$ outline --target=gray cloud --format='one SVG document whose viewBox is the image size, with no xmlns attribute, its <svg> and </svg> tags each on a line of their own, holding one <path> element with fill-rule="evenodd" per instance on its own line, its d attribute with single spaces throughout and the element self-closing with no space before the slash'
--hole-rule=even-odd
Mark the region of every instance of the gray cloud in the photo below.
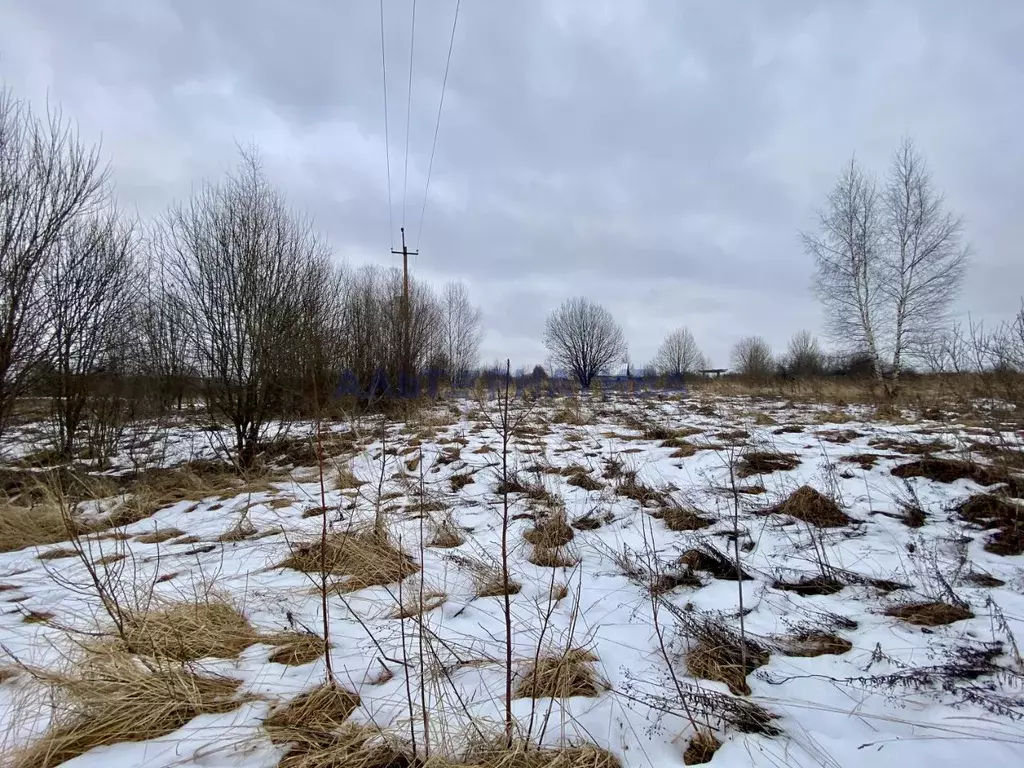
<svg viewBox="0 0 1024 768">
<path fill-rule="evenodd" d="M 464 279 L 485 309 L 485 359 L 509 356 L 518 364 L 540 362 L 543 316 L 565 297 L 583 293 L 608 305 L 626 329 L 634 361 L 650 359 L 666 330 L 688 324 L 714 361 L 725 365 L 730 345 L 741 336 L 759 332 L 780 349 L 793 331 L 821 323 L 797 233 L 813 223 L 813 210 L 852 151 L 879 170 L 903 133 L 916 137 L 951 205 L 965 214 L 975 255 L 960 309 L 996 320 L 1017 308 L 1024 274 L 1022 204 L 1024 89 L 1024 5 L 1008 2 L 760 2 L 702 3 L 547 0 L 507 3 L 463 2 L 423 231 L 415 271 L 428 280 Z M 259 144 L 274 178 L 330 238 L 339 257 L 354 263 L 396 264 L 389 250 L 402 219 L 410 7 L 408 0 L 385 0 L 394 230 L 389 225 L 377 3 L 248 1 L 7 0 L 0 5 L 0 76 L 22 97 L 60 102 L 88 139 L 103 138 L 122 200 L 149 216 L 232 163 L 235 142 Z M 454 0 L 418 3 L 406 219 L 412 241 L 416 235 Z"/>
</svg>

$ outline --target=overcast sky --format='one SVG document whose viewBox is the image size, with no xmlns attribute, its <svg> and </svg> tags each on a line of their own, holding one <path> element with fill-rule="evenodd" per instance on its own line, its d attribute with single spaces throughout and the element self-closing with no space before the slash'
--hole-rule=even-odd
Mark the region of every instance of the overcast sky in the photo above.
<svg viewBox="0 0 1024 768">
<path fill-rule="evenodd" d="M 372 0 L 0 0 L 0 80 L 37 105 L 59 102 L 89 140 L 102 139 L 123 202 L 148 217 L 233 163 L 236 142 L 259 144 L 272 177 L 331 240 L 339 260 L 399 265 L 389 251 L 404 214 L 412 246 L 421 248 L 413 273 L 432 282 L 463 279 L 485 314 L 484 361 L 511 356 L 514 365 L 542 362 L 545 314 L 568 296 L 583 294 L 606 305 L 624 327 L 634 362 L 649 360 L 667 330 L 687 324 L 715 364 L 726 366 L 730 347 L 740 337 L 758 332 L 780 350 L 795 330 L 821 326 L 820 311 L 808 288 L 812 268 L 797 239 L 851 153 L 880 171 L 903 134 L 916 138 L 951 206 L 965 216 L 974 256 L 959 310 L 995 320 L 1014 313 L 1024 289 L 1024 2 L 1017 0 L 740 1 L 462 0 L 422 236 L 416 236 L 455 0 L 421 0 L 417 7 L 406 203 L 403 211 L 411 0 L 384 0 L 394 230 L 389 233 L 379 6 Z"/>
</svg>

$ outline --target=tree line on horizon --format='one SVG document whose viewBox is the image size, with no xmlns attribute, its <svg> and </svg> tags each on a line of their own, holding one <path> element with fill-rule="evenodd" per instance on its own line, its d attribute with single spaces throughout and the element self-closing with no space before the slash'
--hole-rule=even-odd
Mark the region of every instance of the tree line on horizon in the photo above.
<svg viewBox="0 0 1024 768">
<path fill-rule="evenodd" d="M 233 428 L 232 451 L 243 466 L 253 460 L 273 419 L 319 417 L 342 394 L 409 394 L 425 373 L 453 386 L 467 386 L 478 374 L 482 315 L 463 284 L 453 281 L 438 290 L 414 277 L 405 293 L 401 271 L 371 266 L 352 268 L 336 262 L 327 243 L 266 177 L 257 151 L 243 148 L 235 168 L 216 181 L 205 181 L 151 222 L 140 222 L 118 208 L 98 148 L 84 144 L 58 110 L 41 117 L 9 91 L 0 91 L 0 436 L 9 427 L 24 397 L 45 398 L 56 455 L 70 460 L 86 445 L 96 455 L 112 450 L 126 425 L 139 417 L 178 410 L 193 395 Z M 816 266 L 815 286 L 840 349 L 828 355 L 809 331 L 797 332 L 784 355 L 776 357 L 762 337 L 740 339 L 731 353 L 731 372 L 755 380 L 863 372 L 894 396 L 901 373 L 911 362 L 944 370 L 993 367 L 1024 371 L 1024 312 L 994 331 L 949 324 L 949 311 L 965 272 L 968 252 L 961 219 L 948 212 L 922 158 L 908 139 L 896 151 L 887 179 L 881 184 L 851 160 L 819 213 L 819 230 L 801 237 Z M 602 373 L 628 361 L 624 332 L 605 308 L 583 296 L 569 299 L 549 314 L 543 330 L 549 368 L 569 376 L 584 390 Z M 690 376 L 709 366 L 690 329 L 671 330 L 643 374 L 670 377 Z M 548 372 L 536 365 L 531 376 L 542 379 Z"/>
</svg>

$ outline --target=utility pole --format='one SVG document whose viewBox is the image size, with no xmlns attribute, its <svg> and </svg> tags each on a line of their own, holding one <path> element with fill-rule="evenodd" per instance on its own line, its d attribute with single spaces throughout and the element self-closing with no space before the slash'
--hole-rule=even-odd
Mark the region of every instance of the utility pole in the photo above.
<svg viewBox="0 0 1024 768">
<path fill-rule="evenodd" d="M 392 254 L 401 254 L 403 258 L 403 287 L 401 311 L 402 317 L 402 353 L 401 368 L 402 392 L 404 395 L 411 384 L 411 358 L 410 317 L 409 283 L 408 272 L 408 255 L 418 255 L 418 251 L 408 251 L 405 239 L 405 229 L 401 226 L 402 246 L 401 251 L 391 249 Z"/>
</svg>

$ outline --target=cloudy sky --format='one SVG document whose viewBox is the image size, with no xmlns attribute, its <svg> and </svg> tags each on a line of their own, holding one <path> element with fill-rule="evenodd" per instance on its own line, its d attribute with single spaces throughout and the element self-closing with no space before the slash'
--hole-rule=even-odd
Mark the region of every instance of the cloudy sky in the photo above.
<svg viewBox="0 0 1024 768">
<path fill-rule="evenodd" d="M 398 265 L 389 251 L 403 218 L 419 256 L 412 263 L 416 275 L 429 281 L 464 280 L 485 314 L 484 359 L 511 356 L 514 365 L 543 361 L 542 329 L 546 313 L 568 296 L 584 294 L 606 305 L 624 327 L 634 361 L 647 361 L 668 329 L 687 324 L 715 364 L 726 365 L 730 346 L 743 335 L 761 333 L 779 350 L 798 328 L 820 328 L 820 310 L 808 289 L 811 266 L 797 239 L 850 154 L 881 171 L 902 134 L 914 136 L 953 208 L 964 214 L 974 256 L 959 310 L 995 320 L 1013 314 L 1024 291 L 1024 3 L 1019 0 L 899 0 L 853 1 L 640 0 L 462 0 L 422 235 L 420 214 L 455 0 L 421 0 L 417 6 L 411 111 L 407 111 L 412 0 L 384 0 L 390 142 L 385 139 L 378 1 L 363 0 L 0 0 L 0 80 L 38 105 L 59 102 L 89 140 L 102 139 L 123 202 L 148 217 L 231 165 L 237 142 L 259 144 L 272 177 L 329 237 L 340 260 Z M 391 145 L 393 229 L 389 221 L 385 145 Z M 407 115 L 410 128 L 407 191 L 405 180 Z"/>
</svg>

